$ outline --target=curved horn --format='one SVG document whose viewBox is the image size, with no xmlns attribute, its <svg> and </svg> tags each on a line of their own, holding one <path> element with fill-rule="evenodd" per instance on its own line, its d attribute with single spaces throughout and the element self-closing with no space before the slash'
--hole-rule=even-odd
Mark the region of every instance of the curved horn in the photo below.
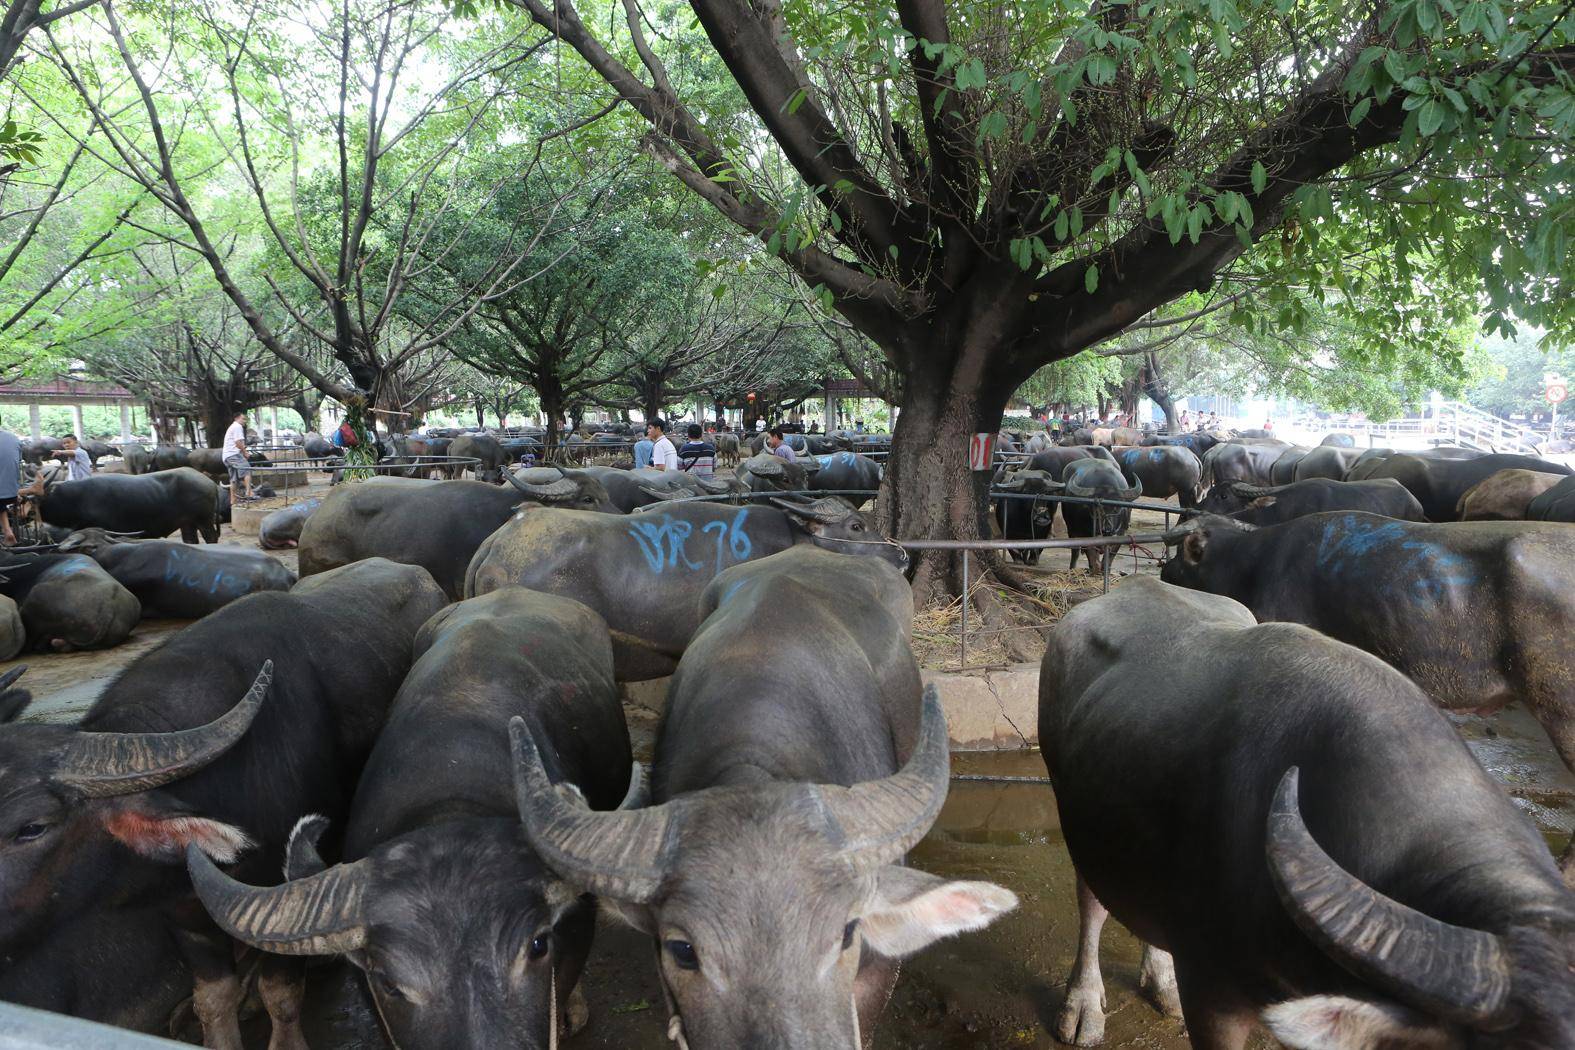
<svg viewBox="0 0 1575 1050">
<path fill-rule="evenodd" d="M 950 771 L 947 727 L 934 684 L 925 688 L 918 739 L 914 751 L 901 770 L 884 779 L 842 787 L 822 786 L 814 788 L 836 838 L 843 841 L 841 856 L 857 871 L 867 871 L 900 859 L 923 838 L 940 813 L 948 792 Z"/>
<path fill-rule="evenodd" d="M 645 774 L 645 769 L 639 761 L 633 761 L 631 768 L 630 780 L 625 796 L 616 809 L 621 810 L 634 810 L 646 807 L 650 801 L 650 793 Z"/>
<path fill-rule="evenodd" d="M 1498 1015 L 1509 997 L 1510 975 L 1507 953 L 1497 935 L 1444 923 L 1383 895 L 1339 866 L 1317 843 L 1303 821 L 1299 806 L 1299 769 L 1293 766 L 1282 775 L 1268 817 L 1267 853 L 1271 875 L 1282 902 L 1301 931 L 1343 968 L 1418 1008 L 1470 1025 L 1480 1025 Z"/>
<path fill-rule="evenodd" d="M 216 923 L 234 938 L 268 952 L 286 955 L 329 955 L 359 950 L 366 944 L 365 899 L 369 862 L 365 860 L 333 867 L 321 873 L 273 887 L 254 887 L 237 881 L 219 870 L 195 844 L 187 847 L 187 866 L 197 896 Z"/>
<path fill-rule="evenodd" d="M 1226 485 L 1232 493 L 1242 499 L 1251 500 L 1278 493 L 1285 486 L 1260 486 L 1238 480 L 1232 480 Z"/>
<path fill-rule="evenodd" d="M 693 494 L 681 489 L 670 489 L 644 485 L 639 485 L 640 490 L 646 495 L 659 501 L 679 500 L 689 498 Z"/>
<path fill-rule="evenodd" d="M 1143 490 L 1142 484 L 1140 479 L 1134 478 L 1131 486 L 1122 491 L 1121 499 L 1128 501 L 1135 501 L 1141 497 Z"/>
<path fill-rule="evenodd" d="M 148 790 L 184 777 L 216 759 L 243 738 L 256 716 L 271 684 L 273 665 L 271 659 L 264 664 L 246 695 L 228 712 L 205 725 L 186 730 L 162 733 L 74 733 L 59 757 L 50 778 L 90 798 L 114 797 Z"/>
<path fill-rule="evenodd" d="M 732 489 L 725 480 L 698 475 L 695 479 L 702 490 L 709 494 L 717 495 L 730 493 Z"/>
<path fill-rule="evenodd" d="M 798 458 L 795 462 L 804 470 L 807 475 L 818 473 L 822 468 L 822 464 L 817 456 L 805 453 Z"/>
<path fill-rule="evenodd" d="M 1004 477 L 996 481 L 993 487 L 999 490 L 1004 491 L 1013 492 L 1022 490 L 1026 483 L 1026 479 L 1019 475 L 1009 474 Z"/>
<path fill-rule="evenodd" d="M 763 453 L 751 457 L 744 462 L 743 467 L 752 475 L 765 479 L 776 479 L 782 477 L 785 473 L 786 464 L 782 459 L 773 455 Z"/>
<path fill-rule="evenodd" d="M 1093 498 L 1100 494 L 1097 488 L 1084 486 L 1069 478 L 1063 483 L 1065 491 L 1068 495 L 1085 498 Z"/>
<path fill-rule="evenodd" d="M 815 521 L 824 524 L 834 524 L 844 520 L 854 509 L 839 497 L 822 497 L 811 502 L 800 502 L 791 498 L 772 497 L 770 503 L 790 515 Z"/>
<path fill-rule="evenodd" d="M 535 500 L 553 502 L 570 499 L 579 492 L 579 485 L 554 468 L 532 468 L 519 472 L 504 470 L 502 475 L 520 492 Z M 552 475 L 551 480 L 537 480 L 548 474 Z"/>
<path fill-rule="evenodd" d="M 328 817 L 318 814 L 311 814 L 301 818 L 291 830 L 286 846 L 283 876 L 287 881 L 305 878 L 322 872 L 328 867 L 316 847 L 329 824 Z"/>
<path fill-rule="evenodd" d="M 675 843 L 672 805 L 610 812 L 593 812 L 575 792 L 554 785 L 524 719 L 515 716 L 509 725 L 517 804 L 527 840 L 550 868 L 575 887 L 615 900 L 637 904 L 648 903 L 660 890 Z"/>
</svg>

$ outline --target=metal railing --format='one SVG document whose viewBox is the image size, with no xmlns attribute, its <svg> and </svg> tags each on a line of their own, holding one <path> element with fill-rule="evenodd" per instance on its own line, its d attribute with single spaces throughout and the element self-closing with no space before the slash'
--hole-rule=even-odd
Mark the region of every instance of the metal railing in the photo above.
<svg viewBox="0 0 1575 1050">
<path fill-rule="evenodd" d="M 155 1050 L 159 1047 L 180 1047 L 184 1044 L 62 1015 L 0 1002 L 0 1050 Z"/>
</svg>

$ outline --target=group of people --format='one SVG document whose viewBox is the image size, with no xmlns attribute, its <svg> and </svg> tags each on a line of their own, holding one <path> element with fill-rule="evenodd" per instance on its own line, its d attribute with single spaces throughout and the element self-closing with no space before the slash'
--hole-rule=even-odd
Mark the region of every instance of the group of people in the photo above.
<svg viewBox="0 0 1575 1050">
<path fill-rule="evenodd" d="M 23 499 L 42 494 L 44 484 L 42 476 L 26 487 L 21 486 L 22 450 L 20 439 L 11 432 L 0 430 L 0 542 L 13 546 L 17 540 L 12 520 L 13 513 Z M 65 434 L 60 439 L 62 448 L 51 453 L 50 457 L 64 462 L 68 480 L 79 480 L 91 476 L 94 469 L 91 459 L 74 434 Z"/>
<path fill-rule="evenodd" d="M 701 477 L 712 477 L 716 471 L 717 447 L 698 423 L 689 424 L 686 429 L 686 441 L 680 448 L 666 435 L 667 423 L 657 417 L 647 423 L 646 436 L 633 446 L 634 469 L 650 468 L 665 471 L 681 471 Z M 766 445 L 773 454 L 789 462 L 796 462 L 796 452 L 786 441 L 781 428 L 771 427 L 766 432 Z"/>
</svg>

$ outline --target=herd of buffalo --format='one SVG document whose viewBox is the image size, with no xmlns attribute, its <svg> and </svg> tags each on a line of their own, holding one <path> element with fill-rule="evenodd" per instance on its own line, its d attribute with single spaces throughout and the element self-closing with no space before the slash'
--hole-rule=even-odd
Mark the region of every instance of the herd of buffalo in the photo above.
<svg viewBox="0 0 1575 1050">
<path fill-rule="evenodd" d="M 130 662 L 74 726 L 31 716 L 21 667 L 0 674 L 0 1000 L 162 1034 L 187 1015 L 206 1046 L 242 1050 L 242 1012 L 266 1011 L 272 1050 L 300 1050 L 308 959 L 339 956 L 360 969 L 391 1047 L 556 1048 L 601 1009 L 580 991 L 600 911 L 651 936 L 662 992 L 659 1029 L 682 1050 L 858 1050 L 869 1047 L 906 955 L 994 922 L 1018 904 L 1007 887 L 922 873 L 903 861 L 939 816 L 951 780 L 945 714 L 914 659 L 907 553 L 861 509 L 882 480 L 879 462 L 823 435 L 796 435 L 794 462 L 734 439 L 731 471 L 712 476 L 572 464 L 516 468 L 518 448 L 492 459 L 485 434 L 448 439 L 477 461 L 470 478 L 377 476 L 271 513 L 259 526 L 262 548 L 297 548 L 299 578 L 270 553 L 216 543 L 226 492 L 193 464 L 51 484 L 37 508 L 60 542 L 0 562 L 0 654 L 114 646 L 146 615 L 194 621 Z M 1120 429 L 1013 438 L 991 488 L 1004 539 L 1048 539 L 1059 505 L 1069 537 L 1121 534 L 1136 499 L 1176 497 L 1183 515 L 1159 578 L 1134 576 L 1046 628 L 1038 733 L 1077 877 L 1081 930 L 1076 961 L 1050 1025 L 1059 1041 L 1091 1047 L 1105 1038 L 1099 931 L 1110 913 L 1146 943 L 1140 984 L 1157 1009 L 1182 1018 L 1197 1050 L 1240 1050 L 1258 1028 L 1297 1050 L 1570 1050 L 1575 1040 L 1575 844 L 1561 862 L 1440 713 L 1524 703 L 1575 769 L 1575 475 L 1543 458 L 1452 448 L 1359 451 L 1337 436 L 1310 450 L 1265 437 L 1158 436 Z M 671 676 L 651 770 L 633 761 L 620 684 Z"/>
</svg>

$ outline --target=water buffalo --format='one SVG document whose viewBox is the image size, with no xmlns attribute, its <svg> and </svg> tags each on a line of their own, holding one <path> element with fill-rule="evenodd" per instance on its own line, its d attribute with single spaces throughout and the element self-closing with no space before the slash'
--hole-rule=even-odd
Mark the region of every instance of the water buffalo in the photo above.
<svg viewBox="0 0 1575 1050">
<path fill-rule="evenodd" d="M 794 432 L 784 432 L 783 437 L 784 442 L 801 458 L 811 454 L 812 450 L 809 441 L 810 435 Z M 753 436 L 747 443 L 752 456 L 759 456 L 763 454 L 769 454 L 770 450 L 766 448 L 765 443 L 767 436 L 766 432 L 762 431 Z M 838 446 L 834 446 L 828 451 L 836 451 Z"/>
<path fill-rule="evenodd" d="M 881 537 L 872 519 L 829 496 L 810 503 L 773 498 L 771 506 L 733 507 L 702 503 L 673 504 L 627 516 L 548 510 L 518 515 L 482 542 L 466 574 L 464 595 L 476 597 L 512 583 L 581 600 L 602 615 L 612 631 L 619 680 L 639 680 L 671 674 L 700 621 L 696 603 L 707 584 L 719 573 L 735 563 L 763 558 L 802 543 L 872 556 L 906 567 L 907 557 L 900 547 Z"/>
<path fill-rule="evenodd" d="M 1095 444 L 1093 429 L 1086 427 L 1077 427 L 1068 432 L 1064 430 L 1057 444 L 1062 447 L 1087 446 Z"/>
<path fill-rule="evenodd" d="M 1003 539 L 1047 540 L 1052 533 L 1057 501 L 1021 498 L 1028 496 L 1045 496 L 1060 492 L 1065 487 L 1045 470 L 998 471 L 991 488 L 1000 494 L 995 502 L 994 514 Z M 1028 564 L 1038 564 L 1043 548 L 1014 548 L 1009 551 L 1011 559 Z"/>
<path fill-rule="evenodd" d="M 1417 497 L 1429 519 L 1436 522 L 1454 521 L 1462 498 L 1469 489 L 1502 469 L 1521 469 L 1565 475 L 1573 473 L 1569 468 L 1538 457 L 1513 454 L 1488 454 L 1466 459 L 1441 458 L 1405 453 L 1389 457 L 1372 473 L 1372 477 L 1392 477 L 1399 481 Z"/>
<path fill-rule="evenodd" d="M 0 661 L 12 660 L 26 645 L 26 633 L 17 602 L 6 594 L 0 592 Z M 0 572 L 1 580 L 4 572 Z"/>
<path fill-rule="evenodd" d="M 101 474 L 77 481 L 47 482 L 39 499 L 40 514 L 47 523 L 74 529 L 97 527 L 116 532 L 161 538 L 179 530 L 185 543 L 196 543 L 199 535 L 210 543 L 218 543 L 219 527 L 216 519 L 220 488 L 210 479 L 192 468 L 180 467 L 142 475 Z"/>
<path fill-rule="evenodd" d="M 1209 449 L 1202 458 L 1202 487 L 1206 490 L 1235 481 L 1258 485 L 1273 484 L 1271 473 L 1276 461 L 1282 456 L 1284 449 L 1278 446 L 1245 444 L 1233 441 L 1218 444 Z"/>
<path fill-rule="evenodd" d="M 1201 477 L 1201 461 L 1189 448 L 1176 446 L 1154 446 L 1150 447 L 1119 447 L 1113 450 L 1116 462 L 1127 479 L 1140 484 L 1143 493 L 1152 498 L 1161 499 L 1177 495 L 1180 507 L 1189 508 L 1196 504 Z"/>
<path fill-rule="evenodd" d="M 505 466 L 510 460 L 496 437 L 489 434 L 467 433 L 452 440 L 449 455 L 478 459 L 479 463 L 470 467 L 477 481 L 495 483 L 502 480 Z"/>
<path fill-rule="evenodd" d="M 1346 449 L 1356 449 L 1355 437 L 1350 434 L 1339 432 L 1331 432 L 1323 437 L 1320 443 L 1320 447 L 1332 447 Z"/>
<path fill-rule="evenodd" d="M 265 549 L 286 549 L 296 547 L 306 521 L 322 503 L 321 497 L 314 498 L 273 511 L 263 518 L 258 530 L 259 546 Z"/>
<path fill-rule="evenodd" d="M 640 783 L 617 690 L 606 624 L 579 602 L 517 588 L 507 588 L 440 610 L 414 640 L 417 658 L 390 709 L 387 724 L 362 773 L 347 824 L 343 864 L 279 885 L 265 889 L 244 885 L 219 872 L 199 851 L 190 858 L 194 886 L 209 912 L 230 935 L 266 951 L 295 955 L 345 954 L 363 970 L 392 1043 L 406 1050 L 556 1046 L 553 1016 L 583 1024 L 587 1013 L 577 984 L 592 942 L 596 909 L 543 865 L 524 838 L 511 785 L 508 721 L 522 717 L 552 757 L 555 779 L 571 784 L 596 810 L 618 807 L 627 785 Z"/>
<path fill-rule="evenodd" d="M 859 509 L 875 497 L 883 476 L 883 471 L 879 461 L 845 450 L 828 455 L 817 455 L 813 457 L 819 465 L 819 469 L 810 474 L 807 480 L 810 490 L 833 492 L 862 491 L 867 495 L 846 495 L 842 497 Z"/>
<path fill-rule="evenodd" d="M 134 441 L 129 441 L 121 443 L 120 450 L 128 474 L 137 475 L 148 473 L 152 468 L 152 454 L 142 443 Z"/>
<path fill-rule="evenodd" d="M 277 880 L 288 835 L 302 811 L 342 818 L 355 778 L 411 661 L 411 644 L 418 629 L 446 600 L 425 571 L 376 559 L 304 581 L 291 591 L 253 594 L 197 622 L 140 657 L 109 685 L 77 727 L 16 722 L 22 703 L 0 711 L 0 792 L 7 828 L 20 828 L 22 848 L 0 850 L 0 959 L 46 941 L 54 930 L 92 908 L 160 905 L 191 966 L 197 990 L 193 1005 L 209 1046 L 240 1050 L 235 1009 L 241 998 L 230 943 L 196 906 L 184 865 L 187 845 L 194 845 L 248 881 Z M 300 990 L 271 967 L 264 969 L 260 991 L 277 1025 L 289 1031 L 296 1019 Z M 317 640 L 350 637 L 356 644 L 330 647 Z M 274 1045 L 303 1045 L 297 1033 Z"/>
<path fill-rule="evenodd" d="M 652 808 L 625 813 L 594 813 L 572 794 L 556 790 L 544 758 L 552 752 L 520 720 L 511 725 L 520 811 L 528 839 L 565 880 L 616 904 L 618 915 L 656 938 L 671 1039 L 690 1050 L 858 1050 L 872 1034 L 898 973 L 898 960 L 942 937 L 984 927 L 1018 903 L 1011 892 L 986 882 L 952 882 L 898 865 L 938 817 L 947 792 L 949 769 L 945 720 L 932 688 L 920 702 L 920 677 L 909 644 L 912 596 L 902 573 L 878 560 L 797 548 L 725 571 L 707 587 L 699 604 L 705 620 L 675 672 L 657 747 Z"/>
<path fill-rule="evenodd" d="M 1072 611 L 1052 630 L 1040 678 L 1039 732 L 1067 846 L 1080 878 L 1081 947 L 1055 1027 L 1060 1038 L 1090 1046 L 1101 1039 L 1104 1007 L 1097 946 L 1106 909 L 1138 936 L 1171 954 L 1191 1043 L 1200 1050 L 1239 1050 L 1259 1020 L 1294 1050 L 1363 1050 L 1473 1047 L 1483 1050 L 1548 1050 L 1575 1045 L 1575 896 L 1562 884 L 1542 838 L 1414 684 L 1373 657 L 1297 625 L 1255 623 L 1252 612 L 1226 598 L 1190 593 L 1141 577 Z"/>
<path fill-rule="evenodd" d="M 740 444 L 738 435 L 728 432 L 717 432 L 709 437 L 717 451 L 718 462 L 736 466 L 740 460 Z"/>
<path fill-rule="evenodd" d="M 1220 439 L 1211 433 L 1203 431 L 1197 431 L 1174 436 L 1160 435 L 1147 435 L 1139 442 L 1139 446 L 1177 446 L 1189 449 L 1201 460 L 1209 449 L 1220 443 Z"/>
<path fill-rule="evenodd" d="M 81 554 L 9 554 L 0 566 L 0 592 L 13 601 L 20 614 L 27 641 L 38 649 L 80 650 L 110 648 L 126 640 L 141 618 L 141 607 L 134 595 L 91 559 Z"/>
<path fill-rule="evenodd" d="M 1566 475 L 1541 471 L 1512 468 L 1494 473 L 1465 492 L 1461 497 L 1454 516 L 1460 521 L 1483 520 L 1527 520 L 1529 506 L 1535 498 L 1564 480 Z"/>
<path fill-rule="evenodd" d="M 1277 524 L 1310 514 L 1338 510 L 1360 511 L 1401 520 L 1426 521 L 1419 503 L 1399 482 L 1389 479 L 1353 482 L 1317 478 L 1281 486 L 1257 486 L 1236 482 L 1214 488 L 1197 506 L 1201 513 L 1225 515 L 1247 524 L 1260 526 Z"/>
<path fill-rule="evenodd" d="M 161 540 L 125 540 L 98 529 L 76 532 L 59 546 L 60 551 L 77 551 L 93 559 L 140 602 L 143 616 L 198 619 L 250 593 L 262 591 L 287 591 L 295 582 L 295 575 L 278 560 L 261 552 L 230 546 L 191 547 L 185 544 Z"/>
<path fill-rule="evenodd" d="M 1163 568 L 1164 581 L 1232 597 L 1249 607 L 1260 620 L 1304 623 L 1381 657 L 1408 675 L 1447 709 L 1492 710 L 1522 699 L 1548 732 L 1564 763 L 1575 770 L 1575 667 L 1567 657 L 1567 639 L 1575 626 L 1575 533 L 1558 524 L 1523 522 L 1417 523 L 1352 512 L 1331 511 L 1256 530 L 1216 517 L 1199 518 L 1176 532 L 1181 549 Z"/>
<path fill-rule="evenodd" d="M 481 542 L 513 516 L 522 501 L 614 512 L 605 489 L 592 477 L 555 468 L 537 468 L 516 473 L 504 472 L 514 483 L 502 487 L 476 481 L 434 481 L 422 479 L 379 478 L 337 488 L 306 521 L 299 536 L 299 571 L 304 577 L 371 556 L 425 567 L 452 599 L 462 597 L 466 569 Z"/>
<path fill-rule="evenodd" d="M 735 475 L 754 492 L 784 491 L 801 492 L 810 488 L 810 478 L 821 470 L 821 461 L 814 456 L 801 455 L 792 463 L 767 451 L 755 455 L 744 461 L 735 471 Z"/>
<path fill-rule="evenodd" d="M 161 444 L 156 445 L 152 453 L 152 470 L 157 471 L 164 471 L 186 466 L 192 450 L 177 444 Z"/>
<path fill-rule="evenodd" d="M 1321 445 L 1310 450 L 1295 463 L 1292 480 L 1297 481 L 1320 478 L 1338 481 L 1343 480 L 1347 472 L 1361 455 L 1353 449 L 1327 445 Z"/>
<path fill-rule="evenodd" d="M 1575 479 L 1566 478 L 1532 500 L 1527 509 L 1526 516 L 1527 520 L 1570 523 L 1575 523 Z"/>
<path fill-rule="evenodd" d="M 1369 480 L 1373 474 L 1384 461 L 1396 454 L 1395 450 L 1387 448 L 1370 448 L 1362 451 L 1348 469 L 1346 474 L 1342 480 L 1349 481 L 1358 481 Z"/>
<path fill-rule="evenodd" d="M 342 455 L 342 450 L 320 434 L 314 433 L 306 434 L 302 442 L 302 448 L 308 458 L 315 459 L 331 459 Z"/>
<path fill-rule="evenodd" d="M 1111 500 L 1134 501 L 1143 494 L 1143 485 L 1134 479 L 1130 484 L 1117 465 L 1103 459 L 1086 459 L 1070 463 L 1063 474 L 1064 492 L 1066 496 Z M 1126 533 L 1132 512 L 1126 507 L 1111 507 L 1078 502 L 1062 502 L 1061 510 L 1069 538 L 1083 538 L 1117 536 Z M 1094 557 L 1099 556 L 1106 571 L 1117 553 L 1114 546 L 1072 548 L 1069 568 L 1075 568 L 1079 553 L 1083 553 L 1090 572 L 1095 569 Z"/>
<path fill-rule="evenodd" d="M 1115 459 L 1110 450 L 1102 446 L 1081 445 L 1048 449 L 1030 456 L 1025 465 L 1025 469 L 1047 472 L 1055 482 L 1062 480 L 1065 469 L 1070 464 L 1079 460 L 1094 458 L 1114 463 Z"/>
<path fill-rule="evenodd" d="M 23 461 L 36 467 L 43 463 L 56 452 L 62 450 L 63 444 L 59 438 L 45 436 L 37 440 L 24 439 L 21 443 Z"/>
<path fill-rule="evenodd" d="M 1288 484 L 1297 480 L 1296 471 L 1300 464 L 1312 450 L 1304 447 L 1283 448 L 1269 465 L 1269 483 L 1277 485 Z"/>
</svg>

